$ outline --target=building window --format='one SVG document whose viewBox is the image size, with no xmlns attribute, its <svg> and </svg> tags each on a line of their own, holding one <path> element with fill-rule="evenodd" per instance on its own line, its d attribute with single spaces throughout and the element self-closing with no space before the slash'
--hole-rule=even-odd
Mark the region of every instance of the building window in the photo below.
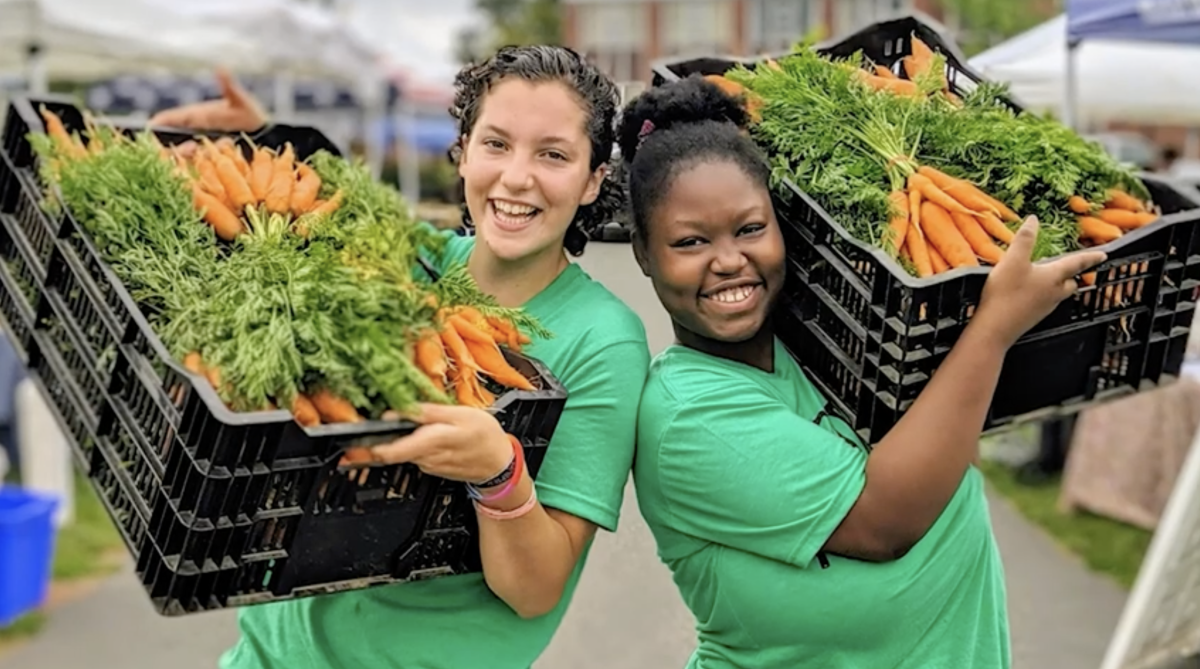
<svg viewBox="0 0 1200 669">
<path fill-rule="evenodd" d="M 663 51 L 670 55 L 684 55 L 692 53 L 717 53 L 728 52 L 732 48 L 736 3 L 723 0 L 677 0 L 661 4 L 660 21 Z"/>
<path fill-rule="evenodd" d="M 601 2 L 577 5 L 576 42 L 574 47 L 583 53 L 603 71 L 617 82 L 632 81 L 640 75 L 639 67 L 648 37 L 646 25 L 646 5 L 637 3 L 631 4 L 609 4 Z"/>
<path fill-rule="evenodd" d="M 748 29 L 747 46 L 750 51 L 756 53 L 785 51 L 789 49 L 815 26 L 824 22 L 821 13 L 823 6 L 822 0 L 752 0 L 745 5 L 749 15 L 746 24 Z"/>
</svg>

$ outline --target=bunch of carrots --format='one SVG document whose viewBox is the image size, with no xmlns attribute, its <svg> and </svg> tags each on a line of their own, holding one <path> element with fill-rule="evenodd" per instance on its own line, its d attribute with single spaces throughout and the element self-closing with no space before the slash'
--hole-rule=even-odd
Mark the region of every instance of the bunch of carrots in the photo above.
<svg viewBox="0 0 1200 669">
<path fill-rule="evenodd" d="M 878 91 L 887 91 L 903 96 L 921 97 L 922 93 L 916 81 L 933 70 L 937 64 L 937 59 L 932 49 L 915 35 L 911 36 L 912 54 L 903 58 L 900 62 L 903 71 L 907 78 L 902 78 L 890 69 L 882 65 L 873 64 L 873 72 L 856 68 L 856 77 L 871 88 Z M 962 100 L 950 90 L 949 83 L 943 68 L 938 68 L 940 79 L 940 92 L 944 97 L 957 105 L 962 105 Z"/>
<path fill-rule="evenodd" d="M 480 408 L 490 406 L 496 399 L 480 380 L 480 374 L 485 375 L 502 386 L 524 390 L 534 390 L 532 383 L 508 363 L 500 348 L 500 343 L 517 353 L 530 340 L 511 323 L 500 318 L 485 316 L 470 305 L 440 308 L 436 318 L 437 327 L 423 332 L 414 345 L 415 364 L 441 391 L 453 390 L 458 404 Z"/>
<path fill-rule="evenodd" d="M 244 218 L 250 210 L 260 208 L 271 214 L 290 216 L 298 223 L 306 215 L 329 215 L 340 207 L 344 195 L 338 190 L 326 200 L 318 199 L 322 184 L 321 178 L 311 166 L 296 159 L 290 143 L 279 152 L 263 147 L 251 147 L 252 155 L 250 161 L 230 138 L 221 138 L 216 143 L 204 138 L 195 152 L 188 156 L 173 148 L 163 148 L 163 155 L 173 160 L 191 184 L 195 206 L 220 239 L 231 241 L 247 230 Z M 304 226 L 298 225 L 293 229 L 304 235 Z"/>
<path fill-rule="evenodd" d="M 1078 195 L 1069 199 L 1068 207 L 1077 217 L 1080 227 L 1080 240 L 1089 245 L 1101 245 L 1117 240 L 1125 233 L 1142 227 L 1158 219 L 1159 215 L 1151 211 L 1146 203 L 1123 191 L 1112 189 L 1106 193 L 1107 200 L 1102 204 L 1095 204 Z"/>
<path fill-rule="evenodd" d="M 959 267 L 979 266 L 981 261 L 995 265 L 1006 251 L 999 244 L 1010 244 L 1016 235 L 1005 223 L 1021 220 L 1015 212 L 968 181 L 955 178 L 929 166 L 919 166 L 908 176 L 906 189 L 894 191 L 890 194 L 894 215 L 889 223 L 887 243 L 894 252 L 910 261 L 920 277 L 928 277 Z"/>
</svg>

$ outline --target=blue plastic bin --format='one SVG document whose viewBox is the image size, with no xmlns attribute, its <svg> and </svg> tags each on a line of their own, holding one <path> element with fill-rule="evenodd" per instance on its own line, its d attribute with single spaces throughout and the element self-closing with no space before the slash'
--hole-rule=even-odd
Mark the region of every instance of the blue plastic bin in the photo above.
<svg viewBox="0 0 1200 669">
<path fill-rule="evenodd" d="M 59 502 L 55 496 L 31 492 L 18 487 L 0 487 L 0 628 L 8 626 L 20 616 L 41 604 L 48 591 L 55 538 L 54 515 Z"/>
</svg>

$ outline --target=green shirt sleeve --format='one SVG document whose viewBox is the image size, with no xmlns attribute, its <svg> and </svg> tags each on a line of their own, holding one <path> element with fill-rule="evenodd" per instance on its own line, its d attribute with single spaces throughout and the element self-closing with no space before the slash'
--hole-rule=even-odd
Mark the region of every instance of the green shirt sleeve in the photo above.
<svg viewBox="0 0 1200 669">
<path fill-rule="evenodd" d="M 540 501 L 545 505 L 589 521 L 609 531 L 615 531 L 633 459 L 639 398 L 646 376 L 650 358 L 645 339 L 615 343 L 588 354 L 559 378 L 569 390 L 568 399 L 537 478 L 537 490 Z"/>
<path fill-rule="evenodd" d="M 732 384 L 679 404 L 663 426 L 657 447 L 659 482 L 673 528 L 693 537 L 801 567 L 809 565 L 857 500 L 865 484 L 865 453 L 839 437 L 793 412 L 788 406 L 751 384 Z"/>
</svg>

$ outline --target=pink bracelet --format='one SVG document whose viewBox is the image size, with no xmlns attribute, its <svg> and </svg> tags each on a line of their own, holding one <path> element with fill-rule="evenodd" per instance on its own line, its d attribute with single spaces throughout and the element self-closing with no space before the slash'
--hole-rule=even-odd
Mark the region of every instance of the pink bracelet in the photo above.
<svg viewBox="0 0 1200 669">
<path fill-rule="evenodd" d="M 479 503 L 475 501 L 475 507 L 478 513 L 490 519 L 501 521 L 517 519 L 526 515 L 537 505 L 537 501 L 536 488 L 531 488 L 530 498 L 523 505 L 509 511 L 500 511 Z"/>
</svg>

